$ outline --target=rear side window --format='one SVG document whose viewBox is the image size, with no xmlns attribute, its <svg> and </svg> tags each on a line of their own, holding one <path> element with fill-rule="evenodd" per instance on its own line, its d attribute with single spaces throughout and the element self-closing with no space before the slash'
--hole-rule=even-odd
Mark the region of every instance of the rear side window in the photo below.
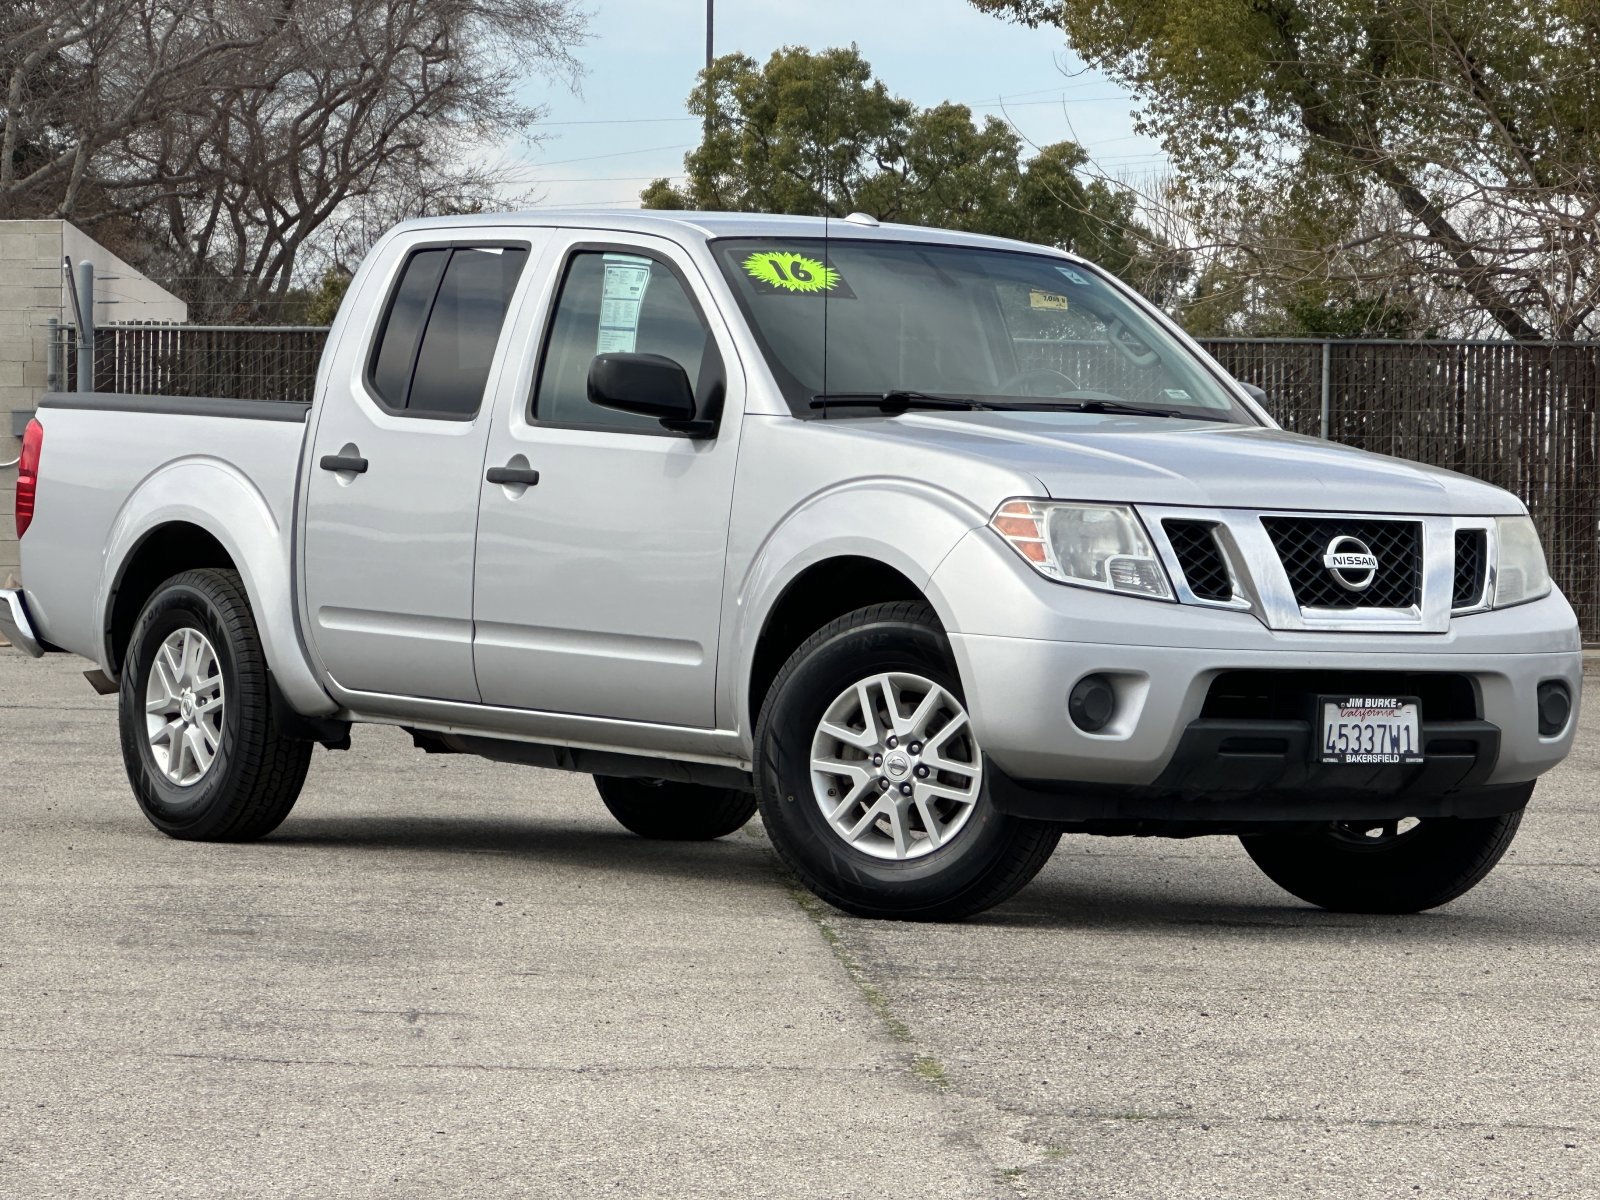
<svg viewBox="0 0 1600 1200">
<path fill-rule="evenodd" d="M 527 259 L 526 247 L 472 247 L 420 249 L 408 257 L 390 300 L 372 354 L 368 383 L 388 408 L 403 415 L 447 419 L 472 419 L 480 409 L 492 359 L 515 286 Z"/>
<path fill-rule="evenodd" d="M 679 279 L 665 264 L 643 255 L 614 252 L 580 252 L 571 259 L 557 304 L 533 402 L 533 415 L 540 423 L 661 433 L 658 420 L 596 406 L 589 401 L 587 384 L 590 365 L 597 354 L 611 352 L 656 354 L 671 358 L 684 368 L 702 407 L 721 378 L 720 360 L 707 327 Z"/>
</svg>

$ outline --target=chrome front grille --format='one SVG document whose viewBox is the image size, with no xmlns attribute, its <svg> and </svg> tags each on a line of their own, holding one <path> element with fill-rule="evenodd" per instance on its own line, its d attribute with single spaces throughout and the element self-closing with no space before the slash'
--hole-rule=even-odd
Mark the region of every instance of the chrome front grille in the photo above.
<svg viewBox="0 0 1600 1200">
<path fill-rule="evenodd" d="M 1412 521 L 1267 516 L 1261 519 L 1280 557 L 1296 599 L 1303 609 L 1344 610 L 1367 608 L 1405 610 L 1420 604 L 1422 580 L 1422 539 L 1420 522 Z M 1359 587 L 1341 581 L 1341 576 L 1326 566 L 1323 558 L 1337 545 L 1365 547 L 1377 560 L 1377 569 L 1361 579 Z"/>
<path fill-rule="evenodd" d="M 1493 578 L 1493 518 L 1371 513 L 1357 515 L 1169 506 L 1140 506 L 1146 526 L 1183 603 L 1250 613 L 1271 629 L 1334 632 L 1446 633 L 1454 612 L 1468 613 L 1482 609 Z M 1350 570 L 1352 559 L 1370 569 Z"/>
<path fill-rule="evenodd" d="M 1453 609 L 1472 609 L 1484 603 L 1488 579 L 1488 534 L 1486 529 L 1463 529 L 1456 532 L 1454 546 L 1455 551 L 1454 582 L 1452 600 Z"/>
<path fill-rule="evenodd" d="M 1188 586 L 1197 598 L 1208 601 L 1228 601 L 1234 594 L 1232 579 L 1225 559 L 1217 540 L 1214 525 L 1208 522 L 1185 520 L 1166 520 L 1164 526 Z"/>
</svg>

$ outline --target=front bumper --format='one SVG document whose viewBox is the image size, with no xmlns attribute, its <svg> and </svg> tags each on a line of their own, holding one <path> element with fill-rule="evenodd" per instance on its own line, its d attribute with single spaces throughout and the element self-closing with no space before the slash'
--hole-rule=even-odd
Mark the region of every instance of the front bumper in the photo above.
<svg viewBox="0 0 1600 1200">
<path fill-rule="evenodd" d="M 1496 765 L 1500 731 L 1486 722 L 1425 723 L 1421 734 L 1426 761 L 1419 765 L 1357 767 L 1320 765 L 1311 758 L 1311 722 L 1236 722 L 1202 719 L 1189 725 L 1171 762 L 1151 786 L 1068 783 L 1014 779 L 990 764 L 989 789 L 998 810 L 1019 816 L 1074 825 L 1091 832 L 1173 832 L 1175 827 L 1193 826 L 1195 833 L 1307 822 L 1494 816 L 1524 807 L 1533 792 L 1533 781 L 1488 786 L 1484 781 Z"/>
<path fill-rule="evenodd" d="M 12 589 L 0 589 L 0 634 L 13 646 L 34 658 L 42 657 L 46 650 L 35 633 L 21 591 Z"/>
<path fill-rule="evenodd" d="M 946 620 L 978 740 L 1001 777 L 1046 796 L 1071 783 L 1083 797 L 1095 790 L 1138 789 L 1147 800 L 1193 805 L 1204 798 L 1324 795 L 1335 806 L 1339 797 L 1438 797 L 1525 784 L 1559 764 L 1570 751 L 1578 716 L 1583 667 L 1576 618 L 1560 593 L 1527 605 L 1455 618 L 1443 634 L 1271 631 L 1251 614 L 1156 602 L 1052 585 L 987 547 L 980 530 L 955 549 L 933 578 L 936 601 Z M 1411 767 L 1312 769 L 1310 708 L 1294 706 L 1229 728 L 1208 723 L 1207 700 L 1218 677 L 1231 672 L 1293 672 L 1303 676 L 1357 675 L 1373 694 L 1408 694 L 1384 678 L 1400 675 L 1452 675 L 1469 681 L 1472 711 L 1444 714 L 1423 706 L 1423 723 L 1470 724 L 1473 728 L 1439 729 L 1429 763 Z M 1091 673 L 1106 676 L 1117 696 L 1116 715 L 1101 733 L 1084 733 L 1067 716 L 1067 696 L 1075 683 Z M 1565 727 L 1553 737 L 1539 732 L 1536 690 L 1546 680 L 1564 680 L 1573 695 L 1573 710 Z"/>
</svg>

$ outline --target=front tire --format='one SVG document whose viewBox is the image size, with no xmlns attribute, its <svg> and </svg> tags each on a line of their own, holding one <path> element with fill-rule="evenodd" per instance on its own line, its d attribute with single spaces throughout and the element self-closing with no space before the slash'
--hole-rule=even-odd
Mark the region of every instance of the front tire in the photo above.
<svg viewBox="0 0 1600 1200">
<path fill-rule="evenodd" d="M 985 761 L 968 721 L 963 693 L 947 641 L 934 615 L 920 603 L 879 604 L 847 614 L 817 632 L 791 656 L 769 691 L 756 731 L 758 798 L 763 821 L 780 856 L 806 886 L 827 902 L 854 915 L 887 919 L 957 920 L 988 909 L 1018 892 L 1047 862 L 1060 837 L 1059 827 L 1005 815 L 995 808 L 984 782 Z"/>
<path fill-rule="evenodd" d="M 261 838 L 282 823 L 297 800 L 310 763 L 312 744 L 283 737 L 273 708 L 268 671 L 257 628 L 240 577 L 233 570 L 207 569 L 186 572 L 166 581 L 148 601 L 135 626 L 121 674 L 119 693 L 119 724 L 125 768 L 140 808 L 154 826 L 176 839 L 236 842 Z"/>
<path fill-rule="evenodd" d="M 623 827 L 641 837 L 653 840 L 684 841 L 705 841 L 722 837 L 740 830 L 756 812 L 755 796 L 746 791 L 674 781 L 601 776 L 595 776 L 595 782 L 605 806 Z"/>
<path fill-rule="evenodd" d="M 1371 821 L 1337 823 L 1318 832 L 1254 835 L 1240 838 L 1245 850 L 1260 869 L 1284 890 L 1309 903 L 1332 911 L 1375 914 L 1415 913 L 1447 904 L 1477 885 L 1504 856 L 1521 824 L 1522 809 L 1489 818 L 1435 818 L 1413 822 Z"/>
</svg>

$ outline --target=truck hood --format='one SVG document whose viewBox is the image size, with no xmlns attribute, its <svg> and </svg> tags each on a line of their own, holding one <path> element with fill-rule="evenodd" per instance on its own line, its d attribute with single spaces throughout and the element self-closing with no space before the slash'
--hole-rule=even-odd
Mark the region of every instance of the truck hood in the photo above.
<svg viewBox="0 0 1600 1200">
<path fill-rule="evenodd" d="M 1465 475 L 1279 430 L 1199 421 L 1044 413 L 914 413 L 892 419 L 893 436 L 980 458 L 1035 476 L 1053 498 L 1181 506 L 1474 516 L 1520 514 L 1525 506 L 1509 492 Z"/>
</svg>

